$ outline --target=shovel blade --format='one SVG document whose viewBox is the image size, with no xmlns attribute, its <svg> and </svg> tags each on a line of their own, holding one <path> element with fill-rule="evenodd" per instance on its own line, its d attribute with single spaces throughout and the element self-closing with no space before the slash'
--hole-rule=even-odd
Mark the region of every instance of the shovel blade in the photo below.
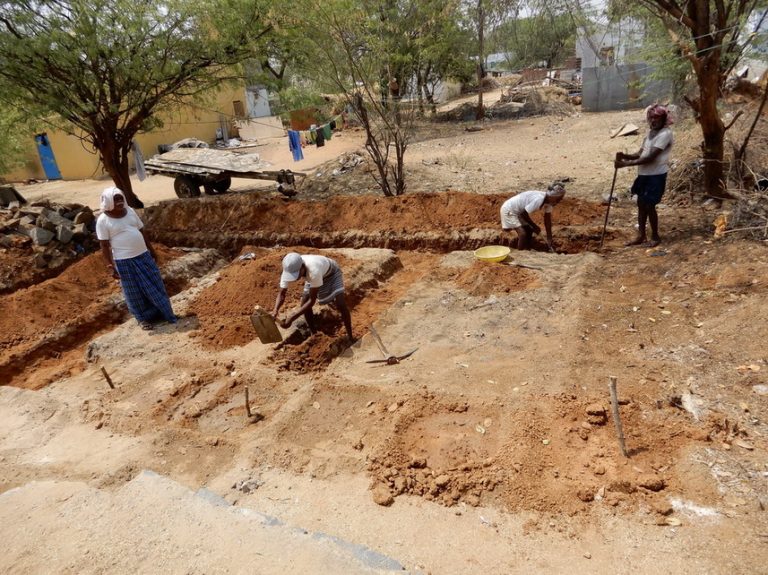
<svg viewBox="0 0 768 575">
<path fill-rule="evenodd" d="M 280 343 L 283 339 L 282 336 L 273 319 L 267 312 L 262 309 L 258 308 L 254 312 L 250 317 L 251 322 L 262 344 Z"/>
</svg>

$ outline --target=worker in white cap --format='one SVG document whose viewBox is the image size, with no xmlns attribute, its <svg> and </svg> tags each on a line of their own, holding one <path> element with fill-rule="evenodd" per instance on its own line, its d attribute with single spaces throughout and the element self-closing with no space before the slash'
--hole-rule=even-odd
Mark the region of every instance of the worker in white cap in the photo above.
<svg viewBox="0 0 768 575">
<path fill-rule="evenodd" d="M 305 282 L 300 307 L 285 319 L 278 322 L 284 329 L 290 327 L 296 319 L 303 315 L 311 332 L 315 334 L 316 330 L 312 309 L 316 301 L 322 304 L 328 304 L 333 303 L 340 313 L 350 342 L 354 341 L 351 323 L 351 315 L 345 299 L 345 291 L 341 269 L 333 259 L 319 255 L 301 255 L 291 251 L 282 260 L 282 274 L 280 280 L 280 289 L 277 296 L 272 316 L 277 321 L 278 313 L 284 302 L 288 287 L 291 283 L 303 278 Z"/>
<path fill-rule="evenodd" d="M 552 235 L 552 215 L 553 207 L 559 203 L 564 197 L 566 192 L 562 182 L 554 182 L 546 192 L 533 190 L 522 192 L 505 201 L 502 205 L 500 212 L 503 231 L 515 231 L 517 235 L 517 250 L 530 250 L 532 236 L 541 233 L 541 229 L 531 218 L 530 214 L 543 208 L 547 245 L 550 251 L 554 251 L 554 245 Z"/>
</svg>

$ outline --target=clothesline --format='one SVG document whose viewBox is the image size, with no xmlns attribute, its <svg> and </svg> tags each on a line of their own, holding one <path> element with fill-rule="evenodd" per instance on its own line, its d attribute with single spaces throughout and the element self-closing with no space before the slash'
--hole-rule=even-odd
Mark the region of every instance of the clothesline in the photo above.
<svg viewBox="0 0 768 575">
<path fill-rule="evenodd" d="M 324 147 L 326 139 L 331 141 L 333 130 L 341 130 L 343 123 L 343 115 L 339 114 L 327 122 L 304 131 L 288 130 L 288 137 L 289 149 L 292 153 L 294 161 L 300 161 L 304 159 L 302 147 L 314 144 L 318 147 Z"/>
</svg>

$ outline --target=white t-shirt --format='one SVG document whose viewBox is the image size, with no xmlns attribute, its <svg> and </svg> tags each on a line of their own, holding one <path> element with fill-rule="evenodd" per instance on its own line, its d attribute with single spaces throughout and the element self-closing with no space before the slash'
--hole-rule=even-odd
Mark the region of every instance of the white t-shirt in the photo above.
<svg viewBox="0 0 768 575">
<path fill-rule="evenodd" d="M 518 194 L 507 200 L 503 203 L 500 211 L 501 215 L 502 228 L 505 230 L 514 229 L 525 225 L 519 218 L 520 214 L 525 211 L 530 214 L 542 208 L 543 205 L 545 213 L 551 213 L 553 206 L 550 204 L 545 204 L 546 192 L 540 191 L 526 191 Z"/>
<path fill-rule="evenodd" d="M 325 256 L 315 255 L 302 255 L 301 258 L 307 270 L 306 282 L 310 287 L 317 288 L 323 286 L 323 278 L 329 271 L 331 267 L 331 260 Z M 280 284 L 280 288 L 287 288 L 290 282 L 285 282 L 281 280 Z"/>
<path fill-rule="evenodd" d="M 645 138 L 642 147 L 641 158 L 645 157 L 651 153 L 652 148 L 658 148 L 663 151 L 657 156 L 653 162 L 646 164 L 638 165 L 638 175 L 656 175 L 663 174 L 668 172 L 668 163 L 674 139 L 672 132 L 669 128 L 663 128 L 657 132 L 655 136 L 651 138 L 649 133 Z"/>
<path fill-rule="evenodd" d="M 533 190 L 522 192 L 505 201 L 502 205 L 502 214 L 507 214 L 519 216 L 524 211 L 530 214 L 542 208 L 543 205 L 545 213 L 551 213 L 553 206 L 549 204 L 544 205 L 546 196 L 546 192 Z"/>
<path fill-rule="evenodd" d="M 98 240 L 109 240 L 114 260 L 130 259 L 146 252 L 148 248 L 141 232 L 143 225 L 142 221 L 133 209 L 126 206 L 127 214 L 121 218 L 113 218 L 104 213 L 99 216 L 96 223 L 96 232 Z"/>
</svg>

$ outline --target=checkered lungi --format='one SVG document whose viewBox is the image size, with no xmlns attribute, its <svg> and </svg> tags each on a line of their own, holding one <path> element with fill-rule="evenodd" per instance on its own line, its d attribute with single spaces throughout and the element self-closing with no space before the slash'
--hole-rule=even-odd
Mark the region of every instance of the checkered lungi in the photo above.
<svg viewBox="0 0 768 575">
<path fill-rule="evenodd" d="M 322 304 L 326 304 L 330 302 L 338 295 L 344 292 L 344 287 L 342 271 L 336 262 L 331 259 L 331 265 L 329 270 L 323 278 L 323 283 L 318 292 L 318 302 Z M 304 288 L 304 294 L 308 294 L 310 290 L 310 283 L 306 282 Z"/>
<path fill-rule="evenodd" d="M 115 267 L 120 277 L 120 282 L 126 301 L 129 310 L 138 322 L 151 322 L 163 319 L 174 324 L 177 320 L 174 313 L 157 265 L 148 251 L 136 257 L 114 261 Z"/>
</svg>

